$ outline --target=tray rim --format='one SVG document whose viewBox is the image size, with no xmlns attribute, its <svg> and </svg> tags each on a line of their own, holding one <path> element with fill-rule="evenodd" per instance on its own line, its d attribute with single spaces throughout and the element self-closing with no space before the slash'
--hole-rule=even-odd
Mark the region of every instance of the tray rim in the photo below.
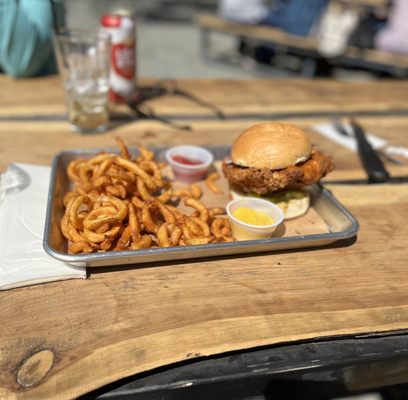
<svg viewBox="0 0 408 400">
<path fill-rule="evenodd" d="M 327 189 L 320 183 L 316 184 L 319 188 L 321 195 L 326 196 L 343 215 L 350 221 L 351 225 L 348 229 L 338 232 L 330 232 L 318 234 L 303 235 L 299 235 L 287 237 L 274 237 L 266 239 L 205 244 L 205 245 L 182 246 L 162 248 L 116 251 L 82 254 L 73 254 L 63 253 L 56 250 L 50 245 L 49 240 L 51 230 L 52 210 L 55 188 L 54 184 L 56 177 L 59 159 L 65 155 L 90 155 L 99 153 L 103 151 L 108 152 L 118 153 L 117 148 L 110 148 L 96 148 L 65 150 L 58 153 L 54 157 L 52 161 L 47 203 L 45 225 L 43 237 L 43 247 L 46 253 L 57 260 L 74 265 L 85 265 L 91 267 L 97 267 L 97 265 L 88 265 L 89 262 L 102 261 L 117 260 L 121 258 L 135 258 L 135 261 L 128 263 L 120 263 L 123 265 L 135 264 L 139 265 L 143 261 L 138 261 L 138 259 L 151 254 L 176 254 L 198 250 L 210 249 L 214 250 L 240 247 L 241 248 L 269 245 L 272 247 L 268 250 L 267 249 L 251 254 L 259 254 L 263 252 L 274 251 L 282 251 L 273 247 L 273 245 L 295 242 L 300 243 L 304 242 L 325 241 L 329 244 L 340 240 L 344 240 L 356 236 L 359 229 L 359 224 L 357 220 L 345 206 Z M 230 148 L 230 146 L 202 146 L 211 151 L 215 149 L 219 151 Z M 164 151 L 169 147 L 158 147 L 150 146 L 149 148 L 154 151 Z M 180 260 L 180 258 L 175 258 L 169 257 L 160 261 L 167 262 Z M 190 258 L 209 258 L 217 256 L 204 255 Z M 130 146 L 129 152 L 136 150 Z M 242 254 L 250 254 L 252 253 L 243 251 Z M 235 255 L 238 253 L 230 253 L 230 255 Z M 158 260 L 153 260 L 150 262 L 155 262 Z M 300 245 L 295 248 L 301 248 Z M 222 255 L 228 255 L 227 252 Z M 144 261 L 146 264 L 150 261 Z"/>
</svg>

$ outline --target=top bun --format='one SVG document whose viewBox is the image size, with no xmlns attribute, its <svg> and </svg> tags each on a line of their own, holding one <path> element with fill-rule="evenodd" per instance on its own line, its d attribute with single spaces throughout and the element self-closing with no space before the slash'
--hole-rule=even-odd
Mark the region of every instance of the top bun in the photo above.
<svg viewBox="0 0 408 400">
<path fill-rule="evenodd" d="M 231 153 L 231 157 L 234 164 L 245 167 L 276 169 L 282 169 L 287 167 L 304 161 L 309 158 L 311 151 L 311 143 L 303 130 L 291 124 L 276 122 L 264 122 L 254 125 L 246 130 L 234 141 Z"/>
</svg>

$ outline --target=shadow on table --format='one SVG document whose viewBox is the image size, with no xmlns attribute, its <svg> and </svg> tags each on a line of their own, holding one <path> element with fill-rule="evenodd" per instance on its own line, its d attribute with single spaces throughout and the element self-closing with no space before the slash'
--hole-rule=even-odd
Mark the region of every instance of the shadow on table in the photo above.
<svg viewBox="0 0 408 400">
<path fill-rule="evenodd" d="M 145 263 L 139 266 L 138 264 L 120 265 L 109 267 L 96 267 L 88 268 L 88 272 L 90 275 L 100 273 L 122 270 L 126 270 L 138 268 L 164 267 L 171 264 L 172 266 L 186 264 L 186 263 L 193 264 L 197 264 L 205 262 L 247 258 L 252 257 L 252 258 L 269 256 L 273 256 L 277 257 L 282 254 L 295 253 L 303 252 L 304 253 L 314 251 L 314 252 L 324 250 L 329 248 L 333 249 L 350 247 L 356 242 L 357 236 L 351 238 L 340 240 L 332 244 L 328 245 L 308 248 L 304 248 L 288 250 L 271 251 L 258 253 L 249 253 L 236 255 L 232 255 L 208 257 L 204 257 L 192 259 L 176 260 Z"/>
<path fill-rule="evenodd" d="M 127 105 L 130 113 L 124 112 L 113 112 L 111 115 L 111 129 L 136 120 L 150 120 L 160 122 L 173 128 L 179 130 L 186 130 L 191 131 L 192 129 L 190 125 L 176 123 L 169 118 L 157 115 L 152 108 L 148 106 L 147 101 L 166 96 L 173 96 L 182 97 L 192 102 L 201 107 L 211 111 L 218 119 L 225 119 L 223 112 L 215 105 L 202 99 L 179 87 L 176 81 L 167 80 L 163 80 L 149 86 L 142 86 L 138 88 L 137 96 L 133 101 L 129 101 Z"/>
</svg>

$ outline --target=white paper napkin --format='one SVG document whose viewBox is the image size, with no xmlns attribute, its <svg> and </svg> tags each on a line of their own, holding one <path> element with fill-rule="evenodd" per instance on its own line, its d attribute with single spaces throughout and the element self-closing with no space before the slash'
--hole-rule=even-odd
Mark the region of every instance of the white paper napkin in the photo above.
<svg viewBox="0 0 408 400">
<path fill-rule="evenodd" d="M 0 189 L 0 290 L 60 280 L 76 278 L 86 278 L 86 268 L 69 265 L 54 259 L 45 252 L 42 246 L 49 183 L 50 179 L 50 168 L 26 164 L 11 164 L 6 172 L 1 176 Z"/>
<path fill-rule="evenodd" d="M 352 136 L 344 136 L 337 132 L 336 128 L 332 124 L 328 123 L 328 124 L 313 125 L 313 130 L 314 130 L 330 140 L 342 146 L 346 147 L 355 152 L 357 151 L 357 144 L 355 138 Z M 387 141 L 372 134 L 368 133 L 366 136 L 368 140 L 375 150 L 384 147 L 387 143 Z M 345 124 L 345 129 L 351 132 L 351 127 Z"/>
<path fill-rule="evenodd" d="M 353 135 L 349 136 L 350 137 L 339 134 L 336 129 L 332 124 L 328 123 L 329 124 L 321 124 L 312 126 L 313 130 L 332 141 L 351 150 L 355 152 L 357 151 L 357 143 Z M 372 146 L 376 150 L 380 149 L 392 157 L 394 155 L 403 157 L 408 158 L 408 148 L 406 147 L 389 145 L 387 141 L 368 132 L 366 136 L 369 142 Z M 352 132 L 351 126 L 344 124 L 344 128 L 350 133 Z"/>
</svg>

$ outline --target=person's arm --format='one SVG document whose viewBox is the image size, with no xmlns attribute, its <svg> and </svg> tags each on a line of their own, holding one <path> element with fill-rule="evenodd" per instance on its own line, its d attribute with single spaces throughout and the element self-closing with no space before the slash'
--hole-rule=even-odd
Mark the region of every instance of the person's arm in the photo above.
<svg viewBox="0 0 408 400">
<path fill-rule="evenodd" d="M 6 73 L 16 77 L 31 76 L 37 75 L 53 57 L 53 47 L 52 42 L 53 22 L 51 4 L 49 0 L 0 0 L 0 65 L 4 71 Z"/>
</svg>

